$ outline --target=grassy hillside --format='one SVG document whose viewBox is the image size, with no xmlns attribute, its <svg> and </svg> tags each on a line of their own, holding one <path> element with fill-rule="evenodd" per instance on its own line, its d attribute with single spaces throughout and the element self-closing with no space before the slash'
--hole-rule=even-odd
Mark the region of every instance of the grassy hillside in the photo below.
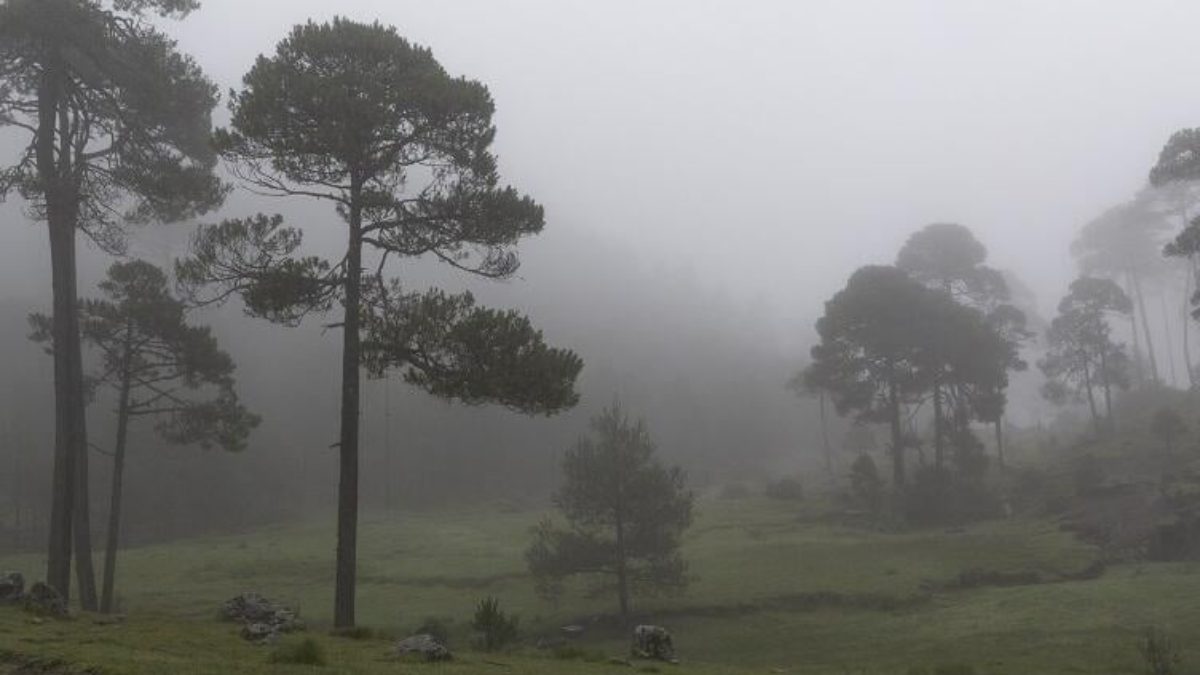
<svg viewBox="0 0 1200 675">
<path fill-rule="evenodd" d="M 886 534 L 830 524 L 796 505 L 751 499 L 704 502 L 685 544 L 695 581 L 686 596 L 642 601 L 638 610 L 672 629 L 687 672 L 889 672 L 962 664 L 984 673 L 1136 672 L 1140 666 L 1134 643 L 1139 630 L 1150 624 L 1166 626 L 1184 647 L 1200 642 L 1200 567 L 1184 564 L 1111 567 L 1096 580 L 1075 580 L 1096 561 L 1097 552 L 1045 520 L 1006 520 L 949 530 Z M 239 642 L 232 627 L 212 621 L 222 599 L 250 589 L 299 607 L 330 654 L 331 672 L 371 673 L 388 666 L 386 641 L 359 642 L 325 637 L 332 592 L 333 524 L 321 523 L 135 549 L 124 555 L 119 583 L 121 604 L 131 619 L 121 626 L 95 626 L 87 618 L 65 623 L 34 624 L 17 612 L 0 613 L 0 651 L 47 654 L 131 673 L 166 672 L 139 665 L 146 660 L 179 658 L 171 673 L 228 672 L 229 660 L 254 663 L 267 671 L 265 651 Z M 431 616 L 449 623 L 455 647 L 469 642 L 467 623 L 476 600 L 490 594 L 520 616 L 529 641 L 570 621 L 589 624 L 582 647 L 607 655 L 623 655 L 626 636 L 598 616 L 611 612 L 613 601 L 571 592 L 556 605 L 536 597 L 521 558 L 537 513 L 471 512 L 368 517 L 361 531 L 360 623 L 386 635 L 401 636 Z M 497 657 L 522 672 L 576 672 L 530 648 L 524 656 Z M 483 656 L 469 655 L 445 672 L 498 672 Z M 17 568 L 33 578 L 40 569 L 40 559 L 0 557 L 0 568 Z M 613 667 L 571 662 L 581 672 Z"/>
</svg>

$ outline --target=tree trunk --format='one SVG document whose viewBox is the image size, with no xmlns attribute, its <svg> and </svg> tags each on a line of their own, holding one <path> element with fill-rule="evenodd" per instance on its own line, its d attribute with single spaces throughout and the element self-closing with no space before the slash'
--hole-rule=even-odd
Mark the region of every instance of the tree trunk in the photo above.
<svg viewBox="0 0 1200 675">
<path fill-rule="evenodd" d="M 100 611 L 106 614 L 113 611 L 116 560 L 119 543 L 119 532 L 123 485 L 123 475 L 128 431 L 131 378 L 127 370 L 123 374 L 118 404 L 118 421 L 114 451 L 106 542 L 102 592 Z M 127 369 L 131 359 L 129 339 L 126 343 L 125 362 Z"/>
<path fill-rule="evenodd" d="M 1113 415 L 1111 397 L 1110 375 L 1107 365 L 1106 349 L 1100 349 L 1100 371 L 1099 373 L 1103 390 L 1107 422 L 1107 429 L 1110 433 L 1114 430 L 1115 426 Z"/>
<path fill-rule="evenodd" d="M 1133 348 L 1133 354 L 1132 359 L 1137 385 L 1146 381 L 1142 356 L 1143 352 L 1140 345 L 1140 340 L 1136 312 L 1130 312 L 1129 317 L 1131 336 Z M 1132 282 L 1132 275 L 1126 272 L 1126 277 L 1125 290 L 1128 297 L 1133 298 L 1135 294 Z"/>
<path fill-rule="evenodd" d="M 940 472 L 944 464 L 944 416 L 943 409 L 942 392 L 940 383 L 935 383 L 933 390 L 934 428 L 935 467 Z"/>
<path fill-rule="evenodd" d="M 1130 276 L 1137 304 L 1137 313 L 1140 317 L 1146 343 L 1147 356 L 1150 364 L 1152 377 L 1155 383 L 1160 383 L 1161 380 L 1157 364 L 1152 335 L 1150 329 L 1145 307 L 1144 296 L 1141 286 L 1140 279 L 1136 273 L 1131 273 Z"/>
<path fill-rule="evenodd" d="M 1083 366 L 1083 370 L 1087 399 L 1093 422 L 1094 431 L 1099 435 L 1101 430 L 1100 421 L 1093 391 L 1093 386 L 1089 367 L 1085 361 Z"/>
<path fill-rule="evenodd" d="M 905 482 L 904 457 L 903 453 L 904 447 L 900 410 L 899 396 L 895 383 L 889 383 L 889 412 L 892 441 L 893 479 L 894 486 L 898 490 L 903 489 Z"/>
<path fill-rule="evenodd" d="M 1002 426 L 1003 428 L 1003 418 L 998 416 L 994 422 L 994 427 L 995 439 L 997 447 L 997 452 L 998 464 L 1000 468 L 1005 468 L 1004 444 Z"/>
<path fill-rule="evenodd" d="M 43 184 L 50 244 L 53 305 L 52 339 L 54 364 L 55 430 L 51 509 L 48 526 L 47 582 L 69 599 L 70 589 L 71 534 L 74 489 L 77 424 L 73 420 L 70 335 L 76 310 L 74 227 L 71 196 L 64 193 L 55 156 L 55 139 L 58 109 L 63 92 L 63 66 L 59 57 L 48 57 L 39 87 L 39 123 L 36 141 L 36 158 L 38 174 Z"/>
<path fill-rule="evenodd" d="M 1182 317 L 1182 347 L 1187 380 L 1190 389 L 1196 389 L 1196 382 L 1190 348 L 1191 298 L 1194 291 L 1193 287 L 1195 262 L 1190 256 L 1188 260 L 1190 268 L 1186 274 L 1183 298 Z"/>
<path fill-rule="evenodd" d="M 1176 363 L 1170 318 L 1171 313 L 1168 309 L 1165 290 L 1159 294 L 1160 305 L 1164 328 L 1164 338 L 1170 376 L 1170 384 L 1174 386 L 1178 385 L 1179 381 Z"/>
<path fill-rule="evenodd" d="M 340 465 L 338 494 L 337 541 L 334 623 L 337 628 L 353 627 L 355 623 L 356 563 L 358 497 L 358 472 L 361 340 L 360 327 L 362 226 L 361 181 L 354 177 L 351 192 L 351 203 L 349 211 L 349 234 L 344 303 L 342 379 L 339 455 Z"/>
<path fill-rule="evenodd" d="M 616 570 L 620 610 L 621 617 L 626 620 L 629 618 L 630 610 L 627 563 L 625 550 L 624 533 L 624 526 L 620 508 L 618 508 L 615 521 L 616 553 Z"/>
<path fill-rule="evenodd" d="M 831 479 L 837 477 L 834 466 L 832 448 L 829 439 L 827 417 L 827 402 L 825 392 L 819 392 L 819 407 L 823 449 L 825 457 L 827 471 Z"/>
</svg>

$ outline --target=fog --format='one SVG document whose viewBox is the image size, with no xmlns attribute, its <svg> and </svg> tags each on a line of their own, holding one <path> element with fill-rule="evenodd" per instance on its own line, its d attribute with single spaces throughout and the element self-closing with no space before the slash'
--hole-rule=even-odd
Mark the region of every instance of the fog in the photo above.
<svg viewBox="0 0 1200 675">
<path fill-rule="evenodd" d="M 666 456 L 683 463 L 701 484 L 817 465 L 816 404 L 795 397 L 784 384 L 805 361 L 824 302 L 862 264 L 890 264 L 908 235 L 930 222 L 966 224 L 990 251 L 989 264 L 1011 272 L 1029 288 L 1047 317 L 1078 271 L 1068 249 L 1083 223 L 1138 191 L 1168 134 L 1200 119 L 1200 63 L 1191 52 L 1200 6 L 1186 2 L 619 2 L 550 1 L 472 2 L 206 0 L 201 12 L 164 27 L 225 92 L 296 23 L 340 16 L 395 25 L 406 38 L 430 48 L 449 72 L 485 82 L 495 99 L 501 176 L 547 207 L 547 230 L 521 245 L 522 270 L 513 281 L 482 283 L 421 262 L 395 268 L 407 284 L 471 288 L 486 304 L 525 311 L 553 343 L 579 351 L 585 363 L 580 408 L 558 418 L 520 418 L 504 411 L 439 403 L 397 382 L 366 385 L 363 422 L 366 461 L 397 463 L 364 486 L 372 503 L 425 491 L 545 499 L 557 475 L 551 458 L 571 443 L 590 415 L 618 395 L 647 420 Z M 163 450 L 178 467 L 220 466 L 216 473 L 307 485 L 300 500 L 327 503 L 334 488 L 331 445 L 336 439 L 338 339 L 315 319 L 296 331 L 245 319 L 235 303 L 205 314 L 237 361 L 244 399 L 265 418 L 246 455 L 211 461 L 185 449 Z M 44 226 L 29 222 L 15 198 L 0 210 L 0 390 L 15 426 L 50 449 L 50 360 L 26 340 L 25 314 L 49 307 L 48 253 Z M 238 191 L 208 221 L 260 211 L 280 212 L 308 231 L 311 250 L 329 252 L 342 244 L 332 209 L 295 200 L 273 201 Z M 185 253 L 193 223 L 143 228 L 131 240 L 130 254 L 164 266 Z M 1028 382 L 1012 416 L 1026 426 L 1051 417 Z M 80 289 L 86 297 L 109 260 L 85 244 Z M 93 408 L 95 435 L 108 438 L 108 416 Z"/>
</svg>

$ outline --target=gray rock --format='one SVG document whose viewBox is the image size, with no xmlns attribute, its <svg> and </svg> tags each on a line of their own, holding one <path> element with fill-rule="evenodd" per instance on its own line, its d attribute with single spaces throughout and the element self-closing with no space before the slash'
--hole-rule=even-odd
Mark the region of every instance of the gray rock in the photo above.
<svg viewBox="0 0 1200 675">
<path fill-rule="evenodd" d="M 259 644 L 272 644 L 278 640 L 280 633 L 269 623 L 244 623 L 240 632 L 241 637 L 245 640 Z"/>
<path fill-rule="evenodd" d="M 66 602 L 62 595 L 54 588 L 42 582 L 36 582 L 30 589 L 29 593 L 23 597 L 24 609 L 35 613 L 58 617 L 64 617 L 68 615 L 68 611 Z"/>
<path fill-rule="evenodd" d="M 12 604 L 18 602 L 23 598 L 25 582 L 23 575 L 18 572 L 6 572 L 0 574 L 0 605 L 5 604 Z"/>
<path fill-rule="evenodd" d="M 243 623 L 242 638 L 256 642 L 273 642 L 278 638 L 279 634 L 302 630 L 306 627 L 298 616 L 297 612 L 285 606 L 276 604 L 256 593 L 244 593 L 228 600 L 222 605 L 221 615 L 224 619 Z"/>
<path fill-rule="evenodd" d="M 670 633 L 663 627 L 651 625 L 639 625 L 634 628 L 631 652 L 634 657 L 677 663 Z"/>
<path fill-rule="evenodd" d="M 397 657 L 419 656 L 428 662 L 452 660 L 452 656 L 447 647 L 436 640 L 433 636 L 426 634 L 418 634 L 403 639 L 397 642 L 394 649 Z"/>
</svg>

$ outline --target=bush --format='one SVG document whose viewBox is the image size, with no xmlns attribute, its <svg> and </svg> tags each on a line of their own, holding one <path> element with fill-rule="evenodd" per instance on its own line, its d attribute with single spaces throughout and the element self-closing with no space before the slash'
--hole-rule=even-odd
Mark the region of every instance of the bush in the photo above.
<svg viewBox="0 0 1200 675">
<path fill-rule="evenodd" d="M 1166 633 L 1158 628 L 1152 627 L 1145 630 L 1137 645 L 1139 651 L 1145 663 L 1145 672 L 1149 675 L 1172 675 L 1178 671 L 1181 663 L 1181 658 L 1177 648 L 1173 645 Z"/>
<path fill-rule="evenodd" d="M 1073 470 L 1073 482 L 1077 495 L 1084 496 L 1095 492 L 1104 482 L 1106 477 L 1100 461 L 1093 454 L 1087 454 L 1076 461 Z"/>
<path fill-rule="evenodd" d="M 323 650 L 314 638 L 308 637 L 298 642 L 282 645 L 276 648 L 269 657 L 269 661 L 273 663 L 279 663 L 324 666 L 326 662 Z"/>
<path fill-rule="evenodd" d="M 799 501 L 803 500 L 803 491 L 801 482 L 797 479 L 791 478 L 785 478 L 767 483 L 765 491 L 765 496 L 772 499 L 790 501 Z"/>
<path fill-rule="evenodd" d="M 500 609 L 499 601 L 493 597 L 487 597 L 478 603 L 472 623 L 472 628 L 477 632 L 479 637 L 478 646 L 485 651 L 496 651 L 502 649 L 515 641 L 518 635 L 519 617 L 508 615 Z"/>
</svg>

